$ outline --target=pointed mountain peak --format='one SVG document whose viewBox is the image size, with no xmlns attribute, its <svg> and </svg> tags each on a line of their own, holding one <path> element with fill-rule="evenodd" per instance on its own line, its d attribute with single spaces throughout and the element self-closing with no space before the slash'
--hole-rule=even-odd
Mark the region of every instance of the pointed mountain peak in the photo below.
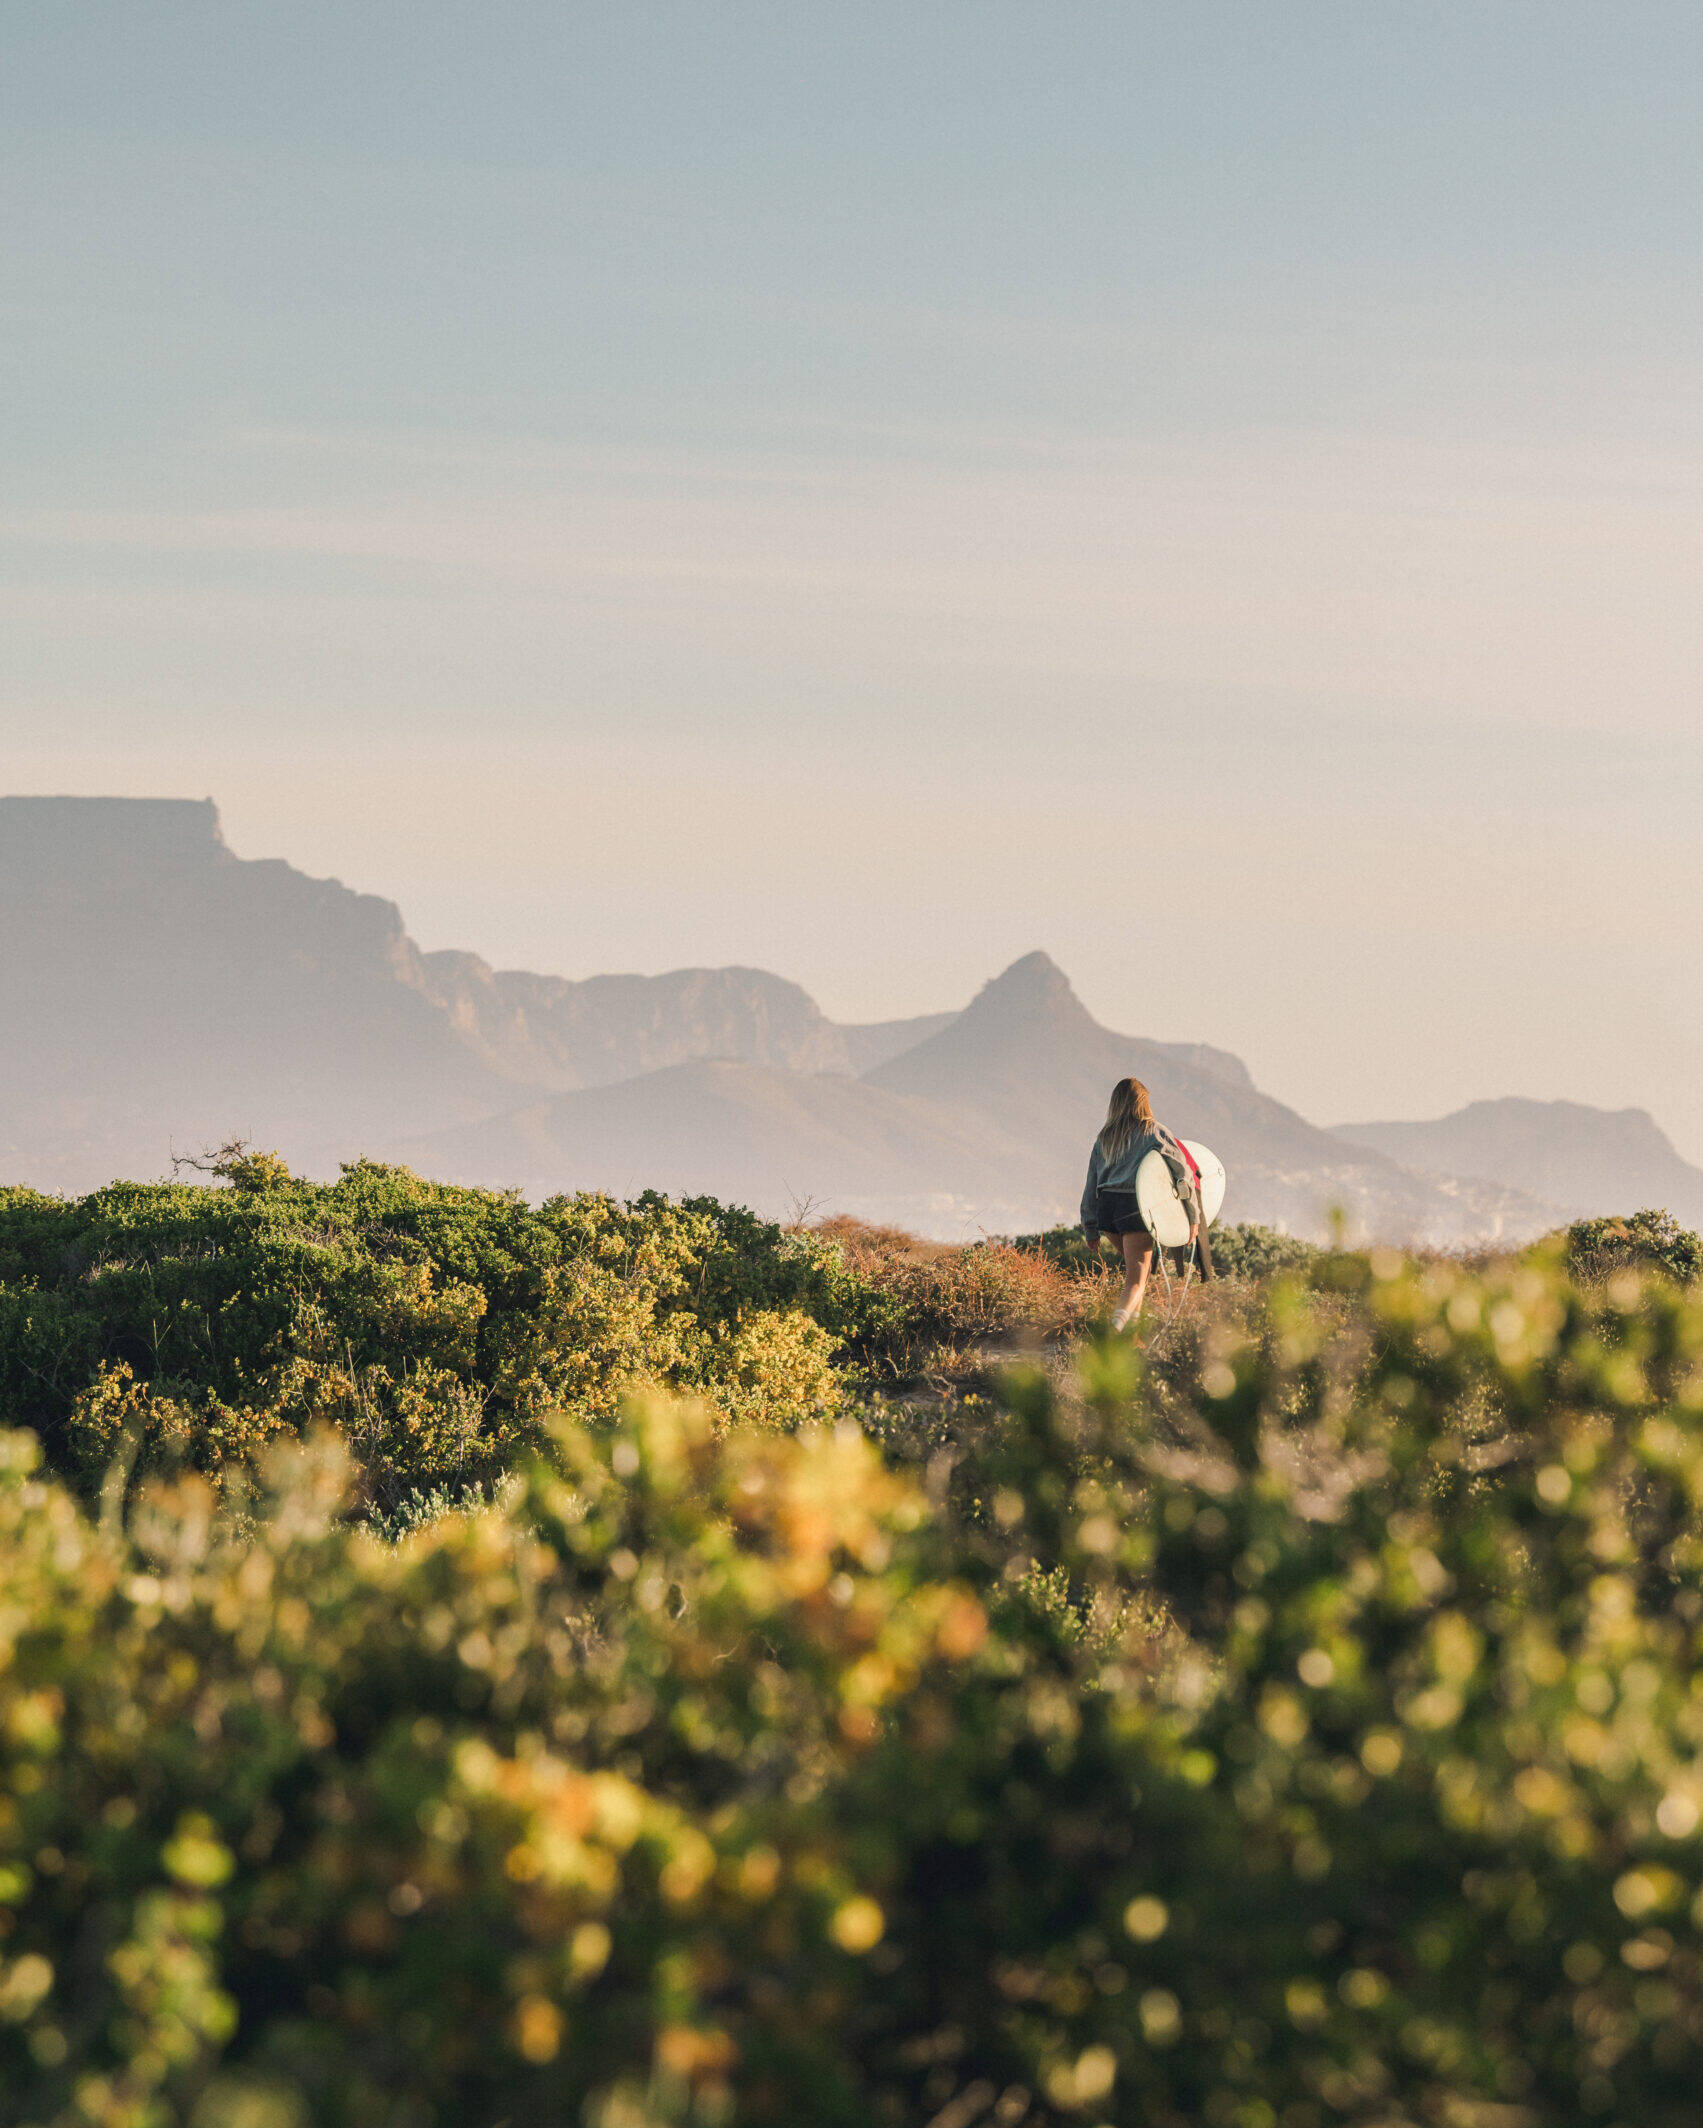
<svg viewBox="0 0 1703 2128">
<path fill-rule="evenodd" d="M 1045 952 L 1036 950 L 1022 957 L 983 987 L 963 1016 L 966 1022 L 983 1025 L 1042 1021 L 1093 1026 L 1092 1018 L 1077 997 L 1067 977 Z"/>
</svg>

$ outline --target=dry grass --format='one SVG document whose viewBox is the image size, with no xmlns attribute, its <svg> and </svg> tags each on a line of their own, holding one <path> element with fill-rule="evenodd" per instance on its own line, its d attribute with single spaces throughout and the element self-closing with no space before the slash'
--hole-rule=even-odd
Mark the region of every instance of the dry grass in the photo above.
<svg viewBox="0 0 1703 2128">
<path fill-rule="evenodd" d="M 1004 1241 L 953 1244 L 926 1240 L 902 1229 L 840 1217 L 819 1222 L 812 1231 L 838 1249 L 847 1268 L 886 1302 L 874 1334 L 858 1340 L 853 1349 L 871 1387 L 909 1403 L 952 1406 L 992 1393 L 997 1377 L 1012 1361 L 1025 1356 L 1061 1366 L 1077 1340 L 1106 1318 L 1122 1285 L 1108 1261 L 1098 1269 L 1058 1264 L 1038 1247 Z M 1186 1295 L 1169 1296 L 1155 1275 L 1137 1339 L 1157 1361 L 1199 1316 L 1214 1314 L 1222 1289 L 1193 1286 Z"/>
<path fill-rule="evenodd" d="M 871 1384 L 913 1398 L 954 1400 L 969 1391 L 990 1391 L 1001 1369 L 1022 1354 L 1062 1365 L 1076 1341 L 1106 1320 L 1121 1290 L 1121 1276 L 1107 1255 L 1091 1270 L 1082 1259 L 1064 1262 L 1029 1240 L 957 1244 L 928 1240 L 901 1228 L 840 1216 L 813 1222 L 810 1232 L 835 1246 L 848 1269 L 889 1304 L 854 1351 Z M 1159 1386 L 1189 1376 L 1205 1339 L 1244 1331 L 1259 1277 L 1241 1271 L 1206 1284 L 1173 1271 L 1169 1286 L 1156 1265 L 1133 1341 L 1144 1351 Z"/>
<path fill-rule="evenodd" d="M 962 1245 L 929 1241 L 898 1228 L 839 1217 L 821 1222 L 814 1231 L 838 1247 L 848 1268 L 895 1297 L 913 1334 L 945 1341 L 1033 1341 L 1080 1332 L 1105 1301 L 1105 1279 L 1058 1268 L 1038 1250 L 996 1241 Z"/>
</svg>

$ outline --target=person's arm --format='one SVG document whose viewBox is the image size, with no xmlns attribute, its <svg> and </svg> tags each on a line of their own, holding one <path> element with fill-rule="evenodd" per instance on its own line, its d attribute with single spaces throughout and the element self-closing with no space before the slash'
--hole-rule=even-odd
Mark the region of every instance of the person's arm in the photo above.
<svg viewBox="0 0 1703 2128">
<path fill-rule="evenodd" d="M 1099 1147 L 1097 1141 L 1090 1156 L 1085 1186 L 1080 1207 L 1080 1218 L 1090 1256 L 1098 1258 L 1100 1234 L 1096 1221 L 1099 1165 Z"/>
</svg>

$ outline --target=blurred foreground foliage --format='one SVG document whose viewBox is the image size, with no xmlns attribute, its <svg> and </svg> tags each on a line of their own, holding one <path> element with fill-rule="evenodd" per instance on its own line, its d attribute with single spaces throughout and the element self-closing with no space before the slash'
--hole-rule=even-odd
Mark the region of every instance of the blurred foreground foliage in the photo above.
<svg viewBox="0 0 1703 2128">
<path fill-rule="evenodd" d="M 1486 1268 L 1342 1254 L 1204 1309 L 1168 1358 L 1088 1339 L 1068 1372 L 1015 1369 L 972 1435 L 898 1469 L 851 1419 L 743 1412 L 693 1340 L 717 1338 L 714 1217 L 692 1211 L 704 1254 L 681 1350 L 708 1374 L 701 1401 L 622 1395 L 612 1373 L 581 1408 L 537 1394 L 507 1482 L 390 1541 L 349 1518 L 350 1451 L 334 1429 L 276 1428 L 253 1493 L 184 1468 L 87 1506 L 12 1432 L 0 1489 L 0 2119 L 37 2128 L 732 2128 L 967 2128 L 1112 2123 L 1131 2128 L 1690 2127 L 1703 2058 L 1703 1297 L 1634 1264 L 1580 1281 L 1563 1245 Z M 476 1221 L 452 1255 L 430 1194 L 402 1208 L 366 1175 L 401 1236 L 433 1242 L 381 1260 L 488 1293 L 504 1251 Z M 795 1306 L 787 1280 L 851 1274 L 777 1247 L 758 1309 Z M 578 1248 L 585 1211 L 513 1212 Z M 116 1239 L 100 1278 L 142 1275 Z M 474 1352 L 486 1317 L 457 1301 Z"/>
</svg>

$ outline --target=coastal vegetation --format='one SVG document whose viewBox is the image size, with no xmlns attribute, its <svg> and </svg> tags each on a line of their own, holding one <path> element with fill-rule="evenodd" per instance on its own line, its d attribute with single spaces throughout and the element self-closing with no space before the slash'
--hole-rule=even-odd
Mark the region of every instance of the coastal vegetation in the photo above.
<svg viewBox="0 0 1703 2128">
<path fill-rule="evenodd" d="M 77 1202 L 0 1193 L 0 2121 L 40 2128 L 714 2128 L 1120 2124 L 1182 2128 L 1688 2124 L 1703 2058 L 1703 1248 L 1657 1214 L 1578 1228 L 1519 1254 L 1462 1261 L 1225 1235 L 1225 1280 L 1152 1317 L 1145 1349 L 1101 1331 L 1105 1285 L 1064 1233 L 955 1250 L 848 1224 L 789 1231 L 708 1201 L 516 1200 L 365 1165 L 313 1186 L 240 1149 L 212 1186 L 118 1186 Z"/>
</svg>

